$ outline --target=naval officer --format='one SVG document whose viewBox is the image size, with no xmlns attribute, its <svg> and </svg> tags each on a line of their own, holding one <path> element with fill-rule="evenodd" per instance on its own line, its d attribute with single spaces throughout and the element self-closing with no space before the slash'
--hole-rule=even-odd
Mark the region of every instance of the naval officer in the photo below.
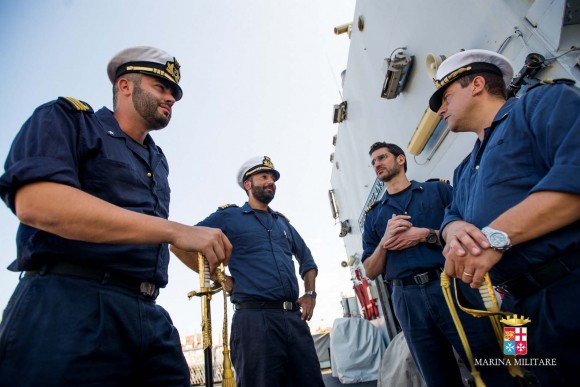
<svg viewBox="0 0 580 387">
<path fill-rule="evenodd" d="M 0 328 L 0 386 L 128 386 L 190 386 L 189 371 L 182 352 L 178 333 L 166 311 L 155 302 L 159 289 L 167 285 L 168 243 L 189 251 L 202 251 L 214 269 L 220 262 L 227 263 L 232 246 L 220 230 L 182 225 L 167 220 L 169 207 L 168 162 L 148 132 L 166 127 L 170 121 L 174 105 L 182 97 L 180 65 L 172 55 L 154 47 L 132 47 L 119 52 L 109 62 L 107 72 L 113 87 L 113 111 L 104 107 L 95 112 L 88 104 L 77 99 L 60 97 L 37 108 L 18 133 L 5 163 L 5 172 L 0 178 L 0 196 L 21 221 L 17 236 L 17 257 L 8 269 L 24 273 L 4 313 Z M 184 261 L 190 267 L 196 263 Z"/>
<path fill-rule="evenodd" d="M 440 275 L 444 260 L 437 229 L 443 217 L 445 208 L 452 202 L 453 191 L 448 182 L 436 181 L 420 182 L 409 180 L 406 174 L 407 160 L 404 151 L 396 144 L 377 142 L 370 146 L 369 155 L 378 179 L 385 183 L 386 189 L 384 196 L 367 210 L 364 226 L 362 259 L 366 275 L 372 279 L 383 273 L 393 289 L 392 296 L 395 312 L 414 360 L 426 385 L 432 387 L 462 387 L 463 383 L 454 352 L 454 348 L 467 365 L 468 359 L 441 288 Z M 488 319 L 479 319 L 463 313 L 461 319 L 475 356 L 482 358 L 496 358 L 501 356 L 492 327 Z M 499 386 L 516 386 L 516 380 L 510 377 L 506 369 L 499 367 L 481 368 L 481 376 L 488 385 Z M 463 294 L 483 309 L 483 304 L 477 292 L 464 285 Z"/>
<path fill-rule="evenodd" d="M 276 194 L 276 181 L 281 177 L 268 155 L 250 158 L 240 167 L 237 177 L 237 184 L 248 194 L 248 201 L 242 206 L 224 205 L 197 225 L 220 228 L 234 245 L 229 266 L 231 277 L 226 278 L 230 286 L 233 279 L 231 298 L 236 310 L 232 320 L 230 345 L 233 365 L 236 371 L 238 386 L 266 387 L 283 386 L 324 386 L 322 379 L 319 362 L 307 321 L 311 319 L 316 302 L 315 282 L 317 274 L 317 267 L 309 249 L 300 235 L 285 216 L 269 207 Z M 305 293 L 300 296 L 293 258 L 298 262 L 298 270 L 304 282 Z M 177 249 L 171 249 L 179 256 L 189 255 Z"/>
<path fill-rule="evenodd" d="M 478 135 L 473 150 L 454 172 L 455 195 L 451 205 L 446 212 L 441 228 L 445 243 L 445 272 L 464 281 L 475 288 L 481 285 L 485 273 L 490 272 L 492 281 L 504 295 L 502 309 L 518 314 L 514 322 L 527 324 L 527 358 L 556 359 L 557 366 L 534 367 L 535 372 L 543 386 L 560 385 L 580 385 L 580 375 L 577 370 L 580 358 L 576 345 L 580 340 L 580 323 L 575 306 L 580 295 L 580 180 L 572 177 L 580 174 L 580 90 L 564 80 L 528 89 L 523 96 L 506 100 L 505 90 L 514 75 L 509 59 L 494 52 L 476 49 L 464 51 L 450 57 L 441 64 L 436 75 L 437 90 L 429 100 L 430 108 L 444 118 L 452 132 L 472 132 Z"/>
</svg>

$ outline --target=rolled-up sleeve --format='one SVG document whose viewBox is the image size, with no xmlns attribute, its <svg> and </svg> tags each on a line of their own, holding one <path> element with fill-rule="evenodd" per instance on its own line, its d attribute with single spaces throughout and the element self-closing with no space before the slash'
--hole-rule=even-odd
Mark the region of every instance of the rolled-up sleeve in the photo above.
<svg viewBox="0 0 580 387">
<path fill-rule="evenodd" d="M 302 278 L 304 278 L 305 273 L 313 269 L 318 271 L 318 269 L 310 250 L 307 246 L 303 239 L 293 226 L 288 223 L 287 225 L 290 230 L 292 234 L 293 244 L 293 253 L 295 257 L 299 264 L 299 272 Z"/>
<path fill-rule="evenodd" d="M 380 238 L 374 231 L 374 217 L 371 211 L 366 216 L 362 234 L 363 250 L 361 261 L 363 262 L 370 256 L 371 256 L 380 242 Z"/>
<path fill-rule="evenodd" d="M 75 187 L 80 187 L 78 176 L 77 144 L 78 138 L 72 116 L 66 112 L 56 103 L 52 102 L 39 107 L 25 123 L 15 138 L 5 164 L 5 172 L 0 178 L 0 195 L 11 210 L 15 213 L 15 195 L 20 188 L 31 183 L 41 181 L 49 181 L 69 185 Z"/>
</svg>

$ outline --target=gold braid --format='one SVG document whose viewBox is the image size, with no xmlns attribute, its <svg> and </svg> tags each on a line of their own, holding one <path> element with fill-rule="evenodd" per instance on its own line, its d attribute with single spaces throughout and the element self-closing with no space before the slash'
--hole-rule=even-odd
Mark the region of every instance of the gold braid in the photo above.
<svg viewBox="0 0 580 387">
<path fill-rule="evenodd" d="M 227 308 L 226 282 L 224 272 L 224 268 L 222 263 L 219 270 L 216 271 L 217 281 L 221 286 L 223 291 L 224 307 L 223 330 L 222 332 L 223 340 L 223 358 L 224 364 L 223 364 L 222 387 L 235 387 L 235 380 L 231 365 L 228 343 Z"/>
<path fill-rule="evenodd" d="M 475 366 L 474 358 L 465 332 L 454 305 L 450 287 L 450 279 L 443 271 L 441 274 L 441 287 L 451 315 L 458 332 L 461 341 L 468 359 L 471 370 L 471 374 L 474 379 L 476 387 L 484 387 L 486 386 Z"/>
</svg>

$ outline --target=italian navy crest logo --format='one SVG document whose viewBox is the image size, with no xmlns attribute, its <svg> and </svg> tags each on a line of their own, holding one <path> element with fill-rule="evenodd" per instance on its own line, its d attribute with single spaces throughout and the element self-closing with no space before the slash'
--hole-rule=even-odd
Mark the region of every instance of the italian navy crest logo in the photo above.
<svg viewBox="0 0 580 387">
<path fill-rule="evenodd" d="M 504 327 L 504 354 L 509 355 L 527 355 L 527 327 Z"/>
<path fill-rule="evenodd" d="M 516 315 L 509 318 L 505 318 L 500 321 L 506 325 L 503 329 L 504 338 L 503 345 L 505 355 L 512 355 L 519 356 L 527 354 L 527 327 L 522 326 L 530 322 L 530 320 L 522 317 L 520 318 Z"/>
</svg>

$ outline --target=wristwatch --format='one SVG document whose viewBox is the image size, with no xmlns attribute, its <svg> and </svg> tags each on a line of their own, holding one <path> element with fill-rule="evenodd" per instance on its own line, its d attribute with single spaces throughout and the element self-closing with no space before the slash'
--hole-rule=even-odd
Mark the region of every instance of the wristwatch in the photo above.
<svg viewBox="0 0 580 387">
<path fill-rule="evenodd" d="M 497 251 L 501 251 L 502 252 L 507 250 L 512 247 L 510 240 L 508 236 L 505 232 L 488 227 L 484 227 L 481 231 L 486 236 L 490 243 L 491 248 Z"/>
<path fill-rule="evenodd" d="M 431 229 L 429 229 L 429 233 L 427 237 L 426 238 L 426 242 L 430 244 L 438 244 L 439 241 L 436 233 L 435 230 Z"/>
<path fill-rule="evenodd" d="M 317 293 L 313 290 L 309 290 L 311 291 L 305 291 L 305 295 L 312 297 L 316 299 L 317 295 Z"/>
</svg>

